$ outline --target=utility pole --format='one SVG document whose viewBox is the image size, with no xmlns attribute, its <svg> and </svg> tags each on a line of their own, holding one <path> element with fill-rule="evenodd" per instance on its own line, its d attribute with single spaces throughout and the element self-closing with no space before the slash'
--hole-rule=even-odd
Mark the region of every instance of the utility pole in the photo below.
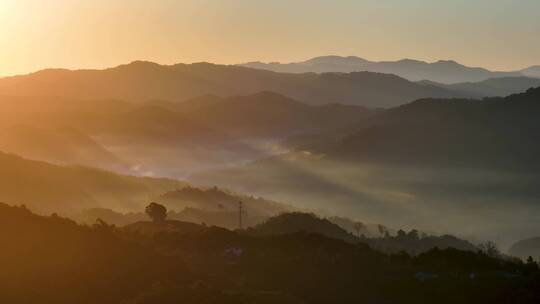
<svg viewBox="0 0 540 304">
<path fill-rule="evenodd" d="M 243 211 L 242 210 L 243 208 L 242 201 L 239 201 L 239 229 L 242 229 L 242 215 Z"/>
</svg>

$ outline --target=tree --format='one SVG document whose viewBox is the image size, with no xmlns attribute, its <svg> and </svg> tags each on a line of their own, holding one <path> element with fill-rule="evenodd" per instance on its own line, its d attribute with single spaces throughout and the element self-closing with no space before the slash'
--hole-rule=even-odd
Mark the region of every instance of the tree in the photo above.
<svg viewBox="0 0 540 304">
<path fill-rule="evenodd" d="M 378 227 L 378 230 L 380 234 L 386 237 L 388 236 L 388 229 L 384 226 L 380 224 L 376 227 Z"/>
<path fill-rule="evenodd" d="M 501 254 L 496 244 L 490 241 L 483 243 L 478 246 L 481 252 L 490 257 L 492 257 L 497 258 L 501 256 Z"/>
<path fill-rule="evenodd" d="M 418 230 L 414 229 L 410 231 L 407 235 L 410 239 L 414 240 L 418 240 L 420 237 L 419 238 L 419 234 Z"/>
<path fill-rule="evenodd" d="M 365 227 L 363 223 L 361 222 L 356 222 L 354 225 L 354 229 L 356 230 L 358 238 L 359 236 L 360 238 L 360 233 Z"/>
<path fill-rule="evenodd" d="M 167 215 L 167 211 L 166 207 L 157 203 L 153 202 L 151 202 L 145 209 L 145 213 L 155 222 L 161 222 L 165 221 Z"/>
<path fill-rule="evenodd" d="M 526 261 L 526 266 L 528 270 L 532 272 L 536 272 L 540 269 L 538 263 L 535 262 L 532 256 L 529 256 Z"/>
</svg>

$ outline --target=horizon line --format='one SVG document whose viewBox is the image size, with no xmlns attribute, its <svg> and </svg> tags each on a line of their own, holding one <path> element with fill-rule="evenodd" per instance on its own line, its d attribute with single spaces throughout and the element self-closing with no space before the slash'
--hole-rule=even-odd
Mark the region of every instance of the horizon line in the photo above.
<svg viewBox="0 0 540 304">
<path fill-rule="evenodd" d="M 270 64 L 274 63 L 279 64 L 294 64 L 299 63 L 317 58 L 326 57 L 355 58 L 362 59 L 372 63 L 393 62 L 405 61 L 407 60 L 431 64 L 442 62 L 453 62 L 468 68 L 479 68 L 487 70 L 491 72 L 519 72 L 525 69 L 536 67 L 540 67 L 540 64 L 535 64 L 512 70 L 500 70 L 482 66 L 465 64 L 453 59 L 446 59 L 428 60 L 413 58 L 405 58 L 390 60 L 373 60 L 355 55 L 340 55 L 330 54 L 311 57 L 306 59 L 301 59 L 294 61 L 258 60 L 252 60 L 234 63 L 221 63 L 204 60 L 200 61 L 197 60 L 189 62 L 190 61 L 160 62 L 158 60 L 146 59 L 133 59 L 110 65 L 92 66 L 46 66 L 34 69 L 30 71 L 11 74 L 4 74 L 0 72 L 0 78 L 6 78 L 29 75 L 43 71 L 52 70 L 66 70 L 73 71 L 96 70 L 105 70 L 131 64 L 137 62 L 144 62 L 156 64 L 162 66 L 172 66 L 182 64 L 189 65 L 194 64 L 205 63 L 217 65 L 232 66 L 241 66 L 245 64 L 254 63 Z"/>
</svg>

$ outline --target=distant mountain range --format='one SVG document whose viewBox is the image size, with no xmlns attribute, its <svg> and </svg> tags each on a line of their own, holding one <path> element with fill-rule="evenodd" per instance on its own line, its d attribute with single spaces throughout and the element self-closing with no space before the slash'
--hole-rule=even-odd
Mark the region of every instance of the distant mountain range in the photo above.
<svg viewBox="0 0 540 304">
<path fill-rule="evenodd" d="M 214 130 L 221 130 L 230 136 L 239 137 L 265 137 L 284 138 L 296 134 L 310 133 L 330 129 L 335 129 L 347 126 L 372 114 L 372 111 L 360 106 L 337 104 L 329 104 L 317 106 L 312 106 L 272 92 L 262 92 L 252 95 L 223 98 L 209 105 L 187 113 L 191 119 L 195 120 Z M 188 106 L 193 104 L 188 102 Z"/>
<path fill-rule="evenodd" d="M 375 107 L 390 107 L 427 97 L 464 97 L 461 93 L 448 90 L 441 87 L 411 82 L 393 75 L 367 72 L 350 73 L 302 74 L 279 73 L 236 66 L 215 65 L 207 63 L 179 64 L 168 66 L 141 61 L 103 70 L 46 70 L 27 75 L 17 76 L 0 79 L 0 95 L 11 96 L 57 96 L 82 99 L 114 99 L 141 102 L 152 100 L 163 100 L 177 102 L 210 94 L 225 97 L 229 96 L 254 94 L 263 91 L 272 91 L 309 104 L 316 105 L 331 103 L 341 103 Z"/>
<path fill-rule="evenodd" d="M 300 62 L 288 63 L 280 63 L 274 62 L 270 63 L 254 62 L 239 64 L 242 66 L 279 72 L 294 73 L 305 73 L 312 72 L 317 73 L 340 72 L 344 73 L 364 71 L 393 74 L 412 81 L 430 80 L 436 82 L 450 84 L 464 82 L 479 82 L 490 78 L 527 76 L 530 77 L 540 77 L 540 66 L 533 67 L 519 71 L 504 72 L 492 71 L 483 68 L 473 67 L 468 67 L 451 60 L 443 60 L 431 63 L 417 60 L 407 59 L 396 61 L 388 61 L 374 62 L 359 57 L 351 56 L 347 57 L 335 56 L 322 56 Z"/>
<path fill-rule="evenodd" d="M 50 97 L 0 97 L 0 134 L 4 135 L 0 140 L 0 147 L 11 148 L 21 152 L 26 145 L 41 151 L 47 148 L 56 149 L 51 155 L 60 153 L 61 147 L 92 147 L 96 157 L 105 153 L 91 137 L 115 140 L 116 145 L 126 139 L 138 141 L 142 143 L 166 144 L 199 143 L 217 143 L 248 138 L 282 138 L 296 134 L 310 133 L 341 128 L 371 115 L 374 111 L 361 106 L 337 104 L 310 105 L 273 92 L 262 92 L 250 95 L 223 97 L 207 95 L 181 102 L 175 102 L 156 100 L 140 103 L 121 102 L 112 100 L 67 99 Z M 57 156 L 67 161 L 76 151 L 65 153 Z M 10 115 L 14 110 L 18 115 Z"/>
<path fill-rule="evenodd" d="M 522 70 L 521 73 L 525 75 L 525 76 L 532 77 L 540 78 L 540 65 L 538 66 L 533 66 Z"/>
<path fill-rule="evenodd" d="M 453 84 L 443 84 L 430 81 L 420 81 L 420 83 L 428 84 L 441 87 L 450 90 L 458 91 L 465 95 L 469 95 L 476 98 L 489 97 L 495 97 L 499 96 L 502 97 L 523 92 L 531 88 L 540 87 L 540 78 L 522 77 L 501 77 L 499 78 L 492 78 L 478 82 L 465 82 Z"/>
<path fill-rule="evenodd" d="M 334 210 L 346 210 L 349 217 L 372 215 L 371 222 L 385 222 L 389 217 L 394 220 L 393 226 L 413 225 L 425 229 L 441 228 L 456 229 L 463 233 L 469 233 L 474 230 L 476 235 L 492 238 L 508 245 L 524 234 L 539 230 L 534 217 L 539 208 L 537 202 L 539 197 L 538 178 L 540 147 L 539 141 L 540 87 L 526 92 L 502 98 L 470 99 L 423 99 L 398 107 L 377 112 L 340 131 L 326 132 L 295 141 L 290 145 L 296 151 L 236 167 L 193 174 L 190 181 L 208 185 L 218 184 L 242 192 L 249 192 L 272 199 Z M 496 233 L 486 235 L 488 230 Z"/>
<path fill-rule="evenodd" d="M 4 78 L 0 78 L 0 95 L 9 96 L 52 96 L 70 99 L 119 100 L 139 102 L 153 101 L 158 102 L 177 102 L 206 96 L 222 96 L 249 95 L 264 91 L 272 91 L 308 104 L 317 105 L 329 103 L 339 103 L 360 105 L 369 107 L 384 108 L 400 105 L 421 98 L 444 98 L 477 97 L 504 95 L 521 92 L 537 80 L 526 79 L 521 73 L 495 73 L 480 69 L 481 76 L 455 76 L 456 82 L 483 81 L 491 77 L 507 77 L 488 87 L 483 83 L 467 85 L 464 90 L 462 86 L 446 86 L 440 83 L 449 82 L 436 76 L 412 77 L 413 80 L 428 80 L 432 82 L 413 82 L 391 74 L 406 76 L 398 70 L 388 69 L 381 69 L 374 72 L 358 72 L 353 69 L 328 69 L 334 72 L 320 74 L 310 73 L 297 74 L 267 71 L 237 66 L 217 65 L 208 63 L 161 65 L 149 62 L 137 61 L 129 64 L 103 70 L 44 70 L 31 74 Z M 454 67 L 459 65 L 447 62 L 433 65 L 438 65 Z M 322 58 L 312 61 L 318 64 L 325 62 Z M 404 62 L 405 67 L 411 63 Z M 458 68 L 467 70 L 471 68 Z"/>
<path fill-rule="evenodd" d="M 249 95 L 225 97 L 219 97 L 212 95 L 207 95 L 181 102 L 150 101 L 144 104 L 142 113 L 154 111 L 158 108 L 168 112 L 176 117 L 175 121 L 188 120 L 221 135 L 226 139 L 253 138 L 284 138 L 291 135 L 317 132 L 328 129 L 332 130 L 343 127 L 360 120 L 375 112 L 361 106 L 337 104 L 329 104 L 313 106 L 287 97 L 277 93 L 267 91 Z M 153 122 L 155 126 L 165 119 L 160 119 Z"/>
<path fill-rule="evenodd" d="M 328 144 L 328 154 L 353 159 L 389 163 L 443 165 L 482 168 L 509 168 L 531 171 L 538 170 L 538 156 L 540 152 L 538 137 L 540 133 L 540 125 L 537 118 L 540 113 L 540 87 L 523 93 L 509 96 L 505 98 L 490 98 L 482 100 L 445 100 L 427 99 L 421 100 L 383 112 L 357 125 L 357 132 L 346 137 L 339 143 L 333 142 Z"/>
<path fill-rule="evenodd" d="M 316 106 L 306 104 L 273 92 L 263 92 L 245 96 L 220 97 L 208 95 L 181 102 L 154 100 L 142 103 L 133 103 L 105 100 L 70 99 L 49 97 L 0 97 L 0 151 L 9 152 L 25 157 L 60 164 L 76 164 L 102 168 L 124 173 L 147 175 L 158 170 L 160 176 L 182 177 L 192 170 L 198 170 L 200 166 L 210 167 L 253 160 L 279 152 L 277 142 L 287 137 L 309 134 L 346 127 L 377 112 L 360 106 L 335 104 Z M 171 158 L 162 156 L 172 154 L 178 157 Z"/>
</svg>

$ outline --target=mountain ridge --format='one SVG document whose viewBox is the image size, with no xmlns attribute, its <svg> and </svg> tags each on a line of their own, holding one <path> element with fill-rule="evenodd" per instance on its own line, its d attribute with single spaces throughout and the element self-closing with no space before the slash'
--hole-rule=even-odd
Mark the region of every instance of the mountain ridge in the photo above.
<svg viewBox="0 0 540 304">
<path fill-rule="evenodd" d="M 329 148 L 339 155 L 348 155 L 352 158 L 402 162 L 419 164 L 432 162 L 436 164 L 499 167 L 526 170 L 536 166 L 535 156 L 540 146 L 532 144 L 536 142 L 536 132 L 540 127 L 536 121 L 536 115 L 540 110 L 540 87 L 518 94 L 514 94 L 504 98 L 486 98 L 481 100 L 459 99 L 440 100 L 436 99 L 423 99 L 383 112 L 358 126 L 360 130 L 356 134 L 345 137 L 340 145 Z M 529 143 L 528 147 L 522 146 L 523 142 Z"/>
<path fill-rule="evenodd" d="M 387 107 L 399 105 L 423 97 L 465 97 L 459 92 L 454 92 L 441 87 L 413 83 L 397 76 L 370 72 L 316 74 L 312 73 L 297 74 L 281 73 L 231 65 L 220 65 L 205 63 L 164 65 L 141 61 L 102 70 L 49 70 L 0 79 L 0 95 L 15 96 L 31 95 L 84 99 L 112 99 L 142 102 L 150 100 L 165 100 L 177 102 L 210 94 L 220 96 L 248 95 L 263 91 L 272 91 L 312 105 L 338 102 L 373 107 Z"/>
<path fill-rule="evenodd" d="M 412 59 L 403 59 L 395 61 L 371 61 L 355 56 L 342 56 L 331 55 L 316 57 L 304 61 L 287 63 L 271 62 L 272 63 L 256 62 L 250 62 L 238 65 L 243 66 L 280 72 L 299 73 L 313 72 L 317 73 L 334 72 L 348 72 L 365 71 L 395 74 L 411 81 L 429 80 L 442 83 L 449 84 L 463 82 L 476 82 L 485 80 L 489 78 L 502 77 L 507 77 L 532 76 L 539 77 L 540 73 L 536 74 L 531 72 L 527 75 L 527 69 L 516 71 L 505 72 L 499 71 L 492 71 L 484 68 L 476 67 L 469 67 L 461 64 L 453 60 L 441 60 L 430 62 Z"/>
</svg>

